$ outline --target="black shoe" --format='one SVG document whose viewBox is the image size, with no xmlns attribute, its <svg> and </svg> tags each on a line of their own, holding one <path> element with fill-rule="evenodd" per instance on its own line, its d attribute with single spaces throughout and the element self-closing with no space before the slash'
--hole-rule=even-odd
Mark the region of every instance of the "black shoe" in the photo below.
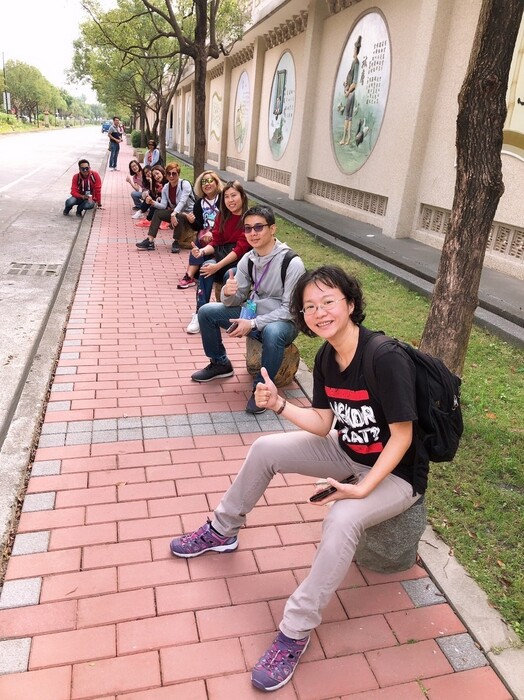
<svg viewBox="0 0 524 700">
<path fill-rule="evenodd" d="M 148 238 L 147 238 L 142 241 L 138 243 L 136 243 L 136 247 L 140 250 L 154 251 L 155 249 L 155 243 Z"/>
<path fill-rule="evenodd" d="M 171 248 L 171 252 L 174 253 L 180 253 L 180 247 L 177 241 L 173 241 Z"/>
<path fill-rule="evenodd" d="M 76 216 L 82 218 L 83 214 L 83 212 L 82 211 L 78 212 L 77 210 L 76 215 Z"/>
<path fill-rule="evenodd" d="M 199 383 L 208 382 L 216 379 L 229 377 L 233 375 L 233 368 L 229 359 L 225 364 L 221 364 L 211 361 L 209 365 L 203 369 L 196 372 L 191 376 L 192 380 Z"/>
<path fill-rule="evenodd" d="M 70 212 L 70 209 L 66 208 L 64 208 L 63 213 L 64 216 L 68 216 Z"/>
<path fill-rule="evenodd" d="M 263 413 L 267 410 L 266 409 L 258 406 L 255 401 L 255 396 L 253 392 L 248 401 L 245 409 L 246 413 L 255 415 Z"/>
</svg>

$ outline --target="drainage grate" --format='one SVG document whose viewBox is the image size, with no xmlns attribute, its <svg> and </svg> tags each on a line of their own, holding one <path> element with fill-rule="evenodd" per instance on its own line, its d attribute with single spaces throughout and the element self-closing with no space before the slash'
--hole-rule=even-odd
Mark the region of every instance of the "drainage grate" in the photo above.
<svg viewBox="0 0 524 700">
<path fill-rule="evenodd" d="M 10 264 L 10 268 L 7 273 L 11 275 L 28 276 L 54 276 L 59 274 L 61 267 L 59 264 L 53 264 L 49 265 L 43 264 L 20 263 L 14 262 Z"/>
</svg>

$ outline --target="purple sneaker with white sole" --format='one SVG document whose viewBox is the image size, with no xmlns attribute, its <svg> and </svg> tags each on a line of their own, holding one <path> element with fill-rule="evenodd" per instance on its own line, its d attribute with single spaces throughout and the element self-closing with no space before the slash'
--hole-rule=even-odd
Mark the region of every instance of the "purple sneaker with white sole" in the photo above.
<svg viewBox="0 0 524 700">
<path fill-rule="evenodd" d="M 176 556 L 186 558 L 190 558 L 198 556 L 206 551 L 225 552 L 235 550 L 238 546 L 238 539 L 236 536 L 232 537 L 223 537 L 211 527 L 211 521 L 208 519 L 206 523 L 196 531 L 172 540 L 170 544 L 171 553 Z"/>
<path fill-rule="evenodd" d="M 291 680 L 299 660 L 309 644 L 310 637 L 308 636 L 302 639 L 294 640 L 279 632 L 272 644 L 253 668 L 251 679 L 254 686 L 261 690 L 269 692 L 279 689 Z"/>
</svg>

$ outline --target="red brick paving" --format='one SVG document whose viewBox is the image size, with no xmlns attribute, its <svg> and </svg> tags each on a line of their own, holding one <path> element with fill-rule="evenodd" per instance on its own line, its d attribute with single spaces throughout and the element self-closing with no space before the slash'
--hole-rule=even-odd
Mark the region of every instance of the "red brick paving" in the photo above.
<svg viewBox="0 0 524 700">
<path fill-rule="evenodd" d="M 30 478 L 28 493 L 57 492 L 54 511 L 23 512 L 18 532 L 50 531 L 49 552 L 12 557 L 7 572 L 8 580 L 42 576 L 41 604 L 0 611 L 2 638 L 31 637 L 29 671 L 0 676 L 0 697 L 12 700 L 171 700 L 241 700 L 262 697 L 250 684 L 250 669 L 272 639 L 287 596 L 306 575 L 321 531 L 321 511 L 304 503 L 310 491 L 308 478 L 291 475 L 277 478 L 250 515 L 237 552 L 227 555 L 213 554 L 190 560 L 173 559 L 168 550 L 169 537 L 200 525 L 234 477 L 257 434 L 163 438 L 38 448 L 35 460 L 61 460 L 60 475 Z M 199 337 L 183 332 L 194 308 L 194 290 L 176 290 L 176 282 L 184 273 L 187 254 L 171 255 L 169 237 L 162 233 L 155 253 L 139 253 L 134 245 L 144 234 L 133 226 L 125 166 L 132 150 L 122 146 L 120 172 L 107 172 L 104 184 L 105 208 L 96 215 L 65 338 L 75 341 L 62 350 L 79 354 L 79 360 L 60 359 L 59 367 L 75 368 L 74 374 L 56 375 L 56 385 L 73 383 L 73 390 L 52 393 L 51 401 L 71 401 L 70 410 L 47 411 L 44 423 L 114 418 L 176 415 L 242 409 L 250 390 L 250 378 L 243 366 L 242 343 L 227 339 L 237 374 L 232 378 L 205 388 L 190 383 L 189 375 L 205 361 Z M 387 576 L 352 567 L 332 601 L 291 683 L 277 693 L 280 700 L 509 700 L 510 696 L 490 666 L 456 674 L 435 641 L 438 637 L 465 632 L 462 624 L 447 603 L 416 609 L 400 583 L 427 575 L 421 567 Z"/>
</svg>

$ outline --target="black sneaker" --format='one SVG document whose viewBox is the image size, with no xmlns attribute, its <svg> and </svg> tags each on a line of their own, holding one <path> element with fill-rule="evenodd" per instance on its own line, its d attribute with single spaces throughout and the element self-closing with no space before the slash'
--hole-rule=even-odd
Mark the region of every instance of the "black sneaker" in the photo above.
<svg viewBox="0 0 524 700">
<path fill-rule="evenodd" d="M 255 415 L 263 413 L 266 411 L 266 408 L 260 407 L 256 404 L 255 400 L 255 396 L 253 392 L 248 401 L 245 409 L 246 413 Z"/>
<path fill-rule="evenodd" d="M 211 361 L 209 365 L 203 369 L 196 372 L 191 376 L 191 379 L 196 382 L 202 383 L 211 381 L 215 379 L 231 377 L 234 373 L 231 363 L 228 359 L 227 363 L 221 364 Z"/>
<path fill-rule="evenodd" d="M 76 214 L 76 216 L 82 218 L 83 214 L 83 211 L 77 211 Z"/>
<path fill-rule="evenodd" d="M 69 216 L 70 210 L 71 209 L 65 208 L 64 207 L 63 214 L 65 216 Z"/>
<path fill-rule="evenodd" d="M 155 250 L 155 243 L 148 238 L 147 238 L 142 241 L 136 244 L 136 247 L 140 250 L 144 250 L 151 251 Z"/>
<path fill-rule="evenodd" d="M 173 241 L 171 248 L 171 253 L 180 253 L 180 247 L 177 241 Z"/>
</svg>

